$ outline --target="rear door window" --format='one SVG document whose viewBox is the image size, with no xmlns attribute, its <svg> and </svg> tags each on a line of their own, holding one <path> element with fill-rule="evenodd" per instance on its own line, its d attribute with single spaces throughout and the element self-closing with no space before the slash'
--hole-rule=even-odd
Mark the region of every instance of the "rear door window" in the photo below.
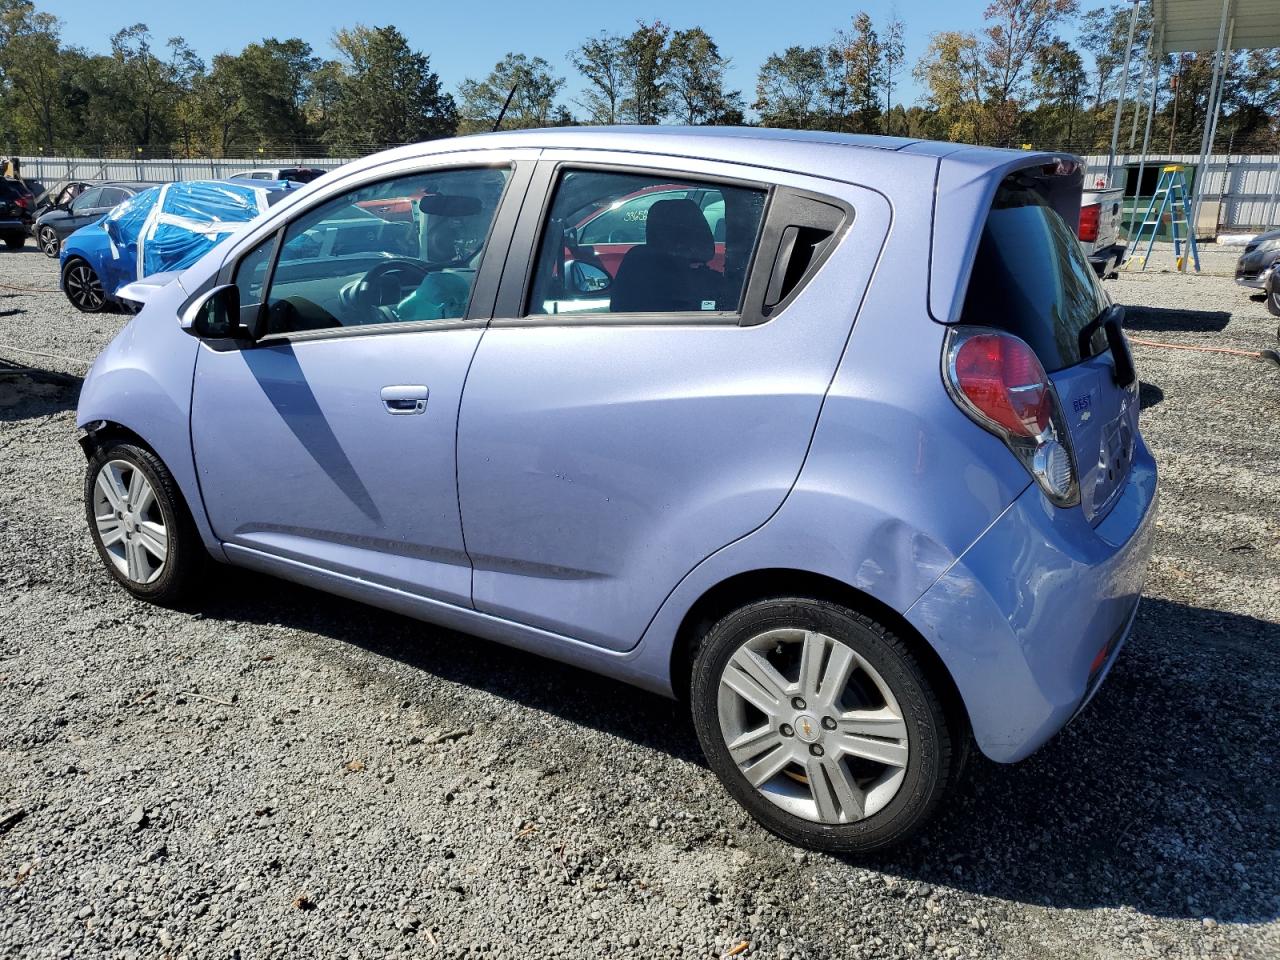
<svg viewBox="0 0 1280 960">
<path fill-rule="evenodd" d="M 760 188 L 675 179 L 662 175 L 571 169 L 561 175 L 543 232 L 527 312 L 531 314 L 732 313 L 740 311 L 749 265 L 760 234 L 767 193 Z"/>
<path fill-rule="evenodd" d="M 1105 333 L 1098 330 L 1081 345 L 1080 334 L 1111 304 L 1071 229 L 1034 189 L 1008 180 L 998 190 L 982 234 L 961 317 L 961 323 L 998 328 L 1021 338 L 1033 348 L 1048 373 L 1075 365 L 1107 349 Z"/>
</svg>

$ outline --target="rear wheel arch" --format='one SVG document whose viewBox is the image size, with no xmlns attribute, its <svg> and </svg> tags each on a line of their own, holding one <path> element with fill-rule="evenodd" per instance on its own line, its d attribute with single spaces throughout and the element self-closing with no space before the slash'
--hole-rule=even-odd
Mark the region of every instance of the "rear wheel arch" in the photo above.
<svg viewBox="0 0 1280 960">
<path fill-rule="evenodd" d="M 899 637 L 917 658 L 941 699 L 949 721 L 963 738 L 966 753 L 970 726 L 968 711 L 950 672 L 933 646 L 902 615 L 871 595 L 829 576 L 803 570 L 775 568 L 740 573 L 720 582 L 704 592 L 685 614 L 673 643 L 670 665 L 672 688 L 678 698 L 687 704 L 693 664 L 701 640 L 715 623 L 733 611 L 751 602 L 779 597 L 800 597 L 833 602 L 869 617 Z"/>
</svg>

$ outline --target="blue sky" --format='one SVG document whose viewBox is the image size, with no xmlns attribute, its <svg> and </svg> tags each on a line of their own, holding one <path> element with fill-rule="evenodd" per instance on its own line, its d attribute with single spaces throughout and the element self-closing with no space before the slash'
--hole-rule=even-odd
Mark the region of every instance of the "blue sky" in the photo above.
<svg viewBox="0 0 1280 960">
<path fill-rule="evenodd" d="M 730 86 L 742 90 L 748 103 L 753 99 L 756 68 L 770 54 L 793 44 L 809 45 L 826 42 L 838 26 L 846 26 L 858 9 L 865 9 L 879 26 L 896 7 L 906 26 L 906 69 L 902 78 L 904 103 L 914 102 L 919 93 L 909 69 L 926 48 L 931 31 L 978 28 L 986 0 L 871 0 L 851 5 L 815 0 L 736 0 L 719 3 L 653 1 L 642 4 L 621 4 L 607 0 L 553 0 L 544 4 L 522 0 L 453 0 L 380 0 L 364 4 L 332 0 L 217 0 L 196 5 L 180 0 L 132 0 L 116 5 L 86 0 L 37 0 L 37 6 L 63 19 L 65 42 L 105 52 L 111 33 L 134 22 L 145 22 L 159 40 L 180 34 L 207 60 L 217 52 L 237 52 L 247 43 L 266 36 L 303 38 L 322 56 L 333 56 L 329 40 L 336 28 L 361 22 L 371 25 L 395 24 L 416 48 L 430 54 L 433 66 L 451 92 L 466 76 L 482 77 L 508 49 L 544 57 L 568 82 L 566 99 L 571 99 L 581 84 L 565 55 L 585 37 L 602 29 L 620 33 L 633 27 L 637 18 L 660 19 L 676 28 L 701 25 L 733 60 Z"/>
</svg>

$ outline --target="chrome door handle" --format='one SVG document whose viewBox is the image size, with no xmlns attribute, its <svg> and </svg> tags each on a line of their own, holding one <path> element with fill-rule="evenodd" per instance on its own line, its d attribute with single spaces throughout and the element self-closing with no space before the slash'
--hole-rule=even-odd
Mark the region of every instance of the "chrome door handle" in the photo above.
<svg viewBox="0 0 1280 960">
<path fill-rule="evenodd" d="M 380 392 L 381 400 L 387 412 L 393 415 L 412 415 L 425 413 L 429 392 L 427 387 L 422 385 L 396 385 L 383 387 Z"/>
</svg>

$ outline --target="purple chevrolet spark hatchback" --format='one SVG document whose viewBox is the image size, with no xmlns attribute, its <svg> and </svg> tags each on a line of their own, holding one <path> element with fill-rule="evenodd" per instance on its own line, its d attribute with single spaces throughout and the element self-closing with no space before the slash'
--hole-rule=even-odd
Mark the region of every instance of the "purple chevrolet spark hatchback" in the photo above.
<svg viewBox="0 0 1280 960">
<path fill-rule="evenodd" d="M 1138 430 L 1138 386 L 1119 318 L 1074 239 L 1083 172 L 1075 157 L 906 140 L 761 130 L 624 128 L 516 132 L 429 143 L 363 158 L 309 184 L 179 275 L 154 277 L 124 292 L 146 304 L 96 361 L 80 397 L 89 528 L 108 573 L 137 597 L 170 604 L 194 586 L 208 557 L 512 644 L 688 701 L 701 746 L 730 794 L 767 828 L 800 845 L 863 852 L 904 840 L 944 803 L 972 743 L 1000 763 L 1024 759 L 1075 716 L 1102 681 L 1133 624 L 1154 530 L 1156 466 Z"/>
</svg>

